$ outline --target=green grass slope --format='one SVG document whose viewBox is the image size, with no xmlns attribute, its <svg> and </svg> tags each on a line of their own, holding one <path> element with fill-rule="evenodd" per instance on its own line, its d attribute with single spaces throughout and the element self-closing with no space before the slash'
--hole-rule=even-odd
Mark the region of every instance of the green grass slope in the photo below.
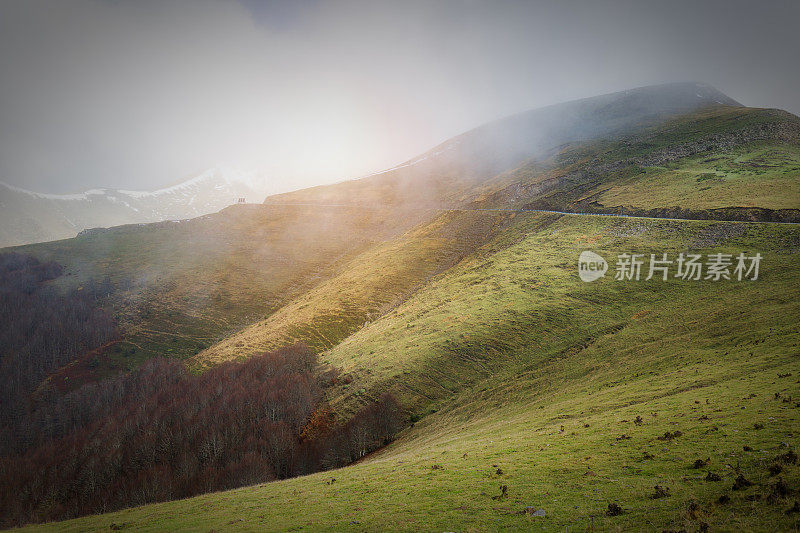
<svg viewBox="0 0 800 533">
<path fill-rule="evenodd" d="M 791 220 L 800 216 L 800 120 L 785 112 L 717 105 L 669 120 L 619 140 L 570 144 L 545 159 L 537 158 L 485 182 L 454 204 L 463 209 L 545 209 L 584 212 L 645 212 L 654 216 L 712 218 L 758 218 L 768 213 L 779 213 Z M 470 248 L 483 244 L 464 229 L 491 218 L 499 220 L 512 215 L 502 211 L 444 211 L 438 218 L 343 265 L 341 272 L 271 315 L 201 352 L 192 361 L 199 367 L 250 355 L 302 339 L 320 352 L 331 348 L 364 324 L 392 309 L 421 284 L 429 282 L 432 274 L 450 266 Z M 311 205 L 316 201 L 332 210 L 342 198 L 328 196 L 347 192 L 358 202 L 358 190 L 378 194 L 384 181 L 379 180 L 346 183 L 291 193 L 281 198 Z M 481 301 L 463 302 L 465 315 L 481 308 Z M 511 326 L 502 313 L 494 318 L 500 330 Z M 398 346 L 385 364 L 393 367 L 402 351 Z M 470 351 L 459 338 L 453 338 L 453 350 Z M 550 302 L 563 301 L 565 294 L 552 294 Z M 402 203 L 395 194 L 389 194 L 384 201 Z M 495 349 L 504 353 L 509 350 L 500 340 Z M 442 293 L 431 297 L 446 300 L 449 295 Z M 571 317 L 564 317 L 564 325 L 571 324 Z"/>
<path fill-rule="evenodd" d="M 346 388 L 331 391 L 331 400 L 343 411 L 380 391 L 394 390 L 419 420 L 394 443 L 353 466 L 331 472 L 40 527 L 79 531 L 122 527 L 140 530 L 444 530 L 455 531 L 536 529 L 665 530 L 740 530 L 771 531 L 797 528 L 798 513 L 789 513 L 800 490 L 800 468 L 787 451 L 798 446 L 800 427 L 800 304 L 796 301 L 800 277 L 800 229 L 787 225 L 630 219 L 520 213 L 503 231 L 453 268 L 439 274 L 402 303 L 325 353 L 325 361 L 348 372 L 356 379 Z M 762 253 L 761 275 L 757 281 L 615 281 L 609 277 L 587 284 L 577 279 L 577 255 L 586 248 L 596 251 L 612 262 L 618 253 Z M 609 503 L 621 505 L 622 515 L 606 516 Z M 753 484 L 733 491 L 739 473 Z M 544 518 L 527 512 L 543 508 Z M 783 471 L 771 476 L 773 464 Z M 721 480 L 707 480 L 709 471 Z"/>
<path fill-rule="evenodd" d="M 114 290 L 107 304 L 119 320 L 123 333 L 122 341 L 108 348 L 99 359 L 102 366 L 90 370 L 69 368 L 71 374 L 102 374 L 130 368 L 153 356 L 190 357 L 217 341 L 247 325 L 257 321 L 338 271 L 337 265 L 375 244 L 390 238 L 430 214 L 420 211 L 407 212 L 385 209 L 321 209 L 308 207 L 247 205 L 231 207 L 219 213 L 185 221 L 120 227 L 87 233 L 76 238 L 9 249 L 56 261 L 65 267 L 66 275 L 57 281 L 65 288 L 79 288 L 90 280 L 100 281 L 108 277 Z"/>
<path fill-rule="evenodd" d="M 399 305 L 436 275 L 445 271 L 484 243 L 504 227 L 512 217 L 506 213 L 476 212 L 458 212 L 451 216 L 439 217 L 390 240 L 371 247 L 348 262 L 341 263 L 339 272 L 315 286 L 272 314 L 193 357 L 191 363 L 199 369 L 224 361 L 241 358 L 303 341 L 316 351 L 321 352 L 332 348 L 349 335 Z"/>
<path fill-rule="evenodd" d="M 569 145 L 547 158 L 532 160 L 486 184 L 475 199 L 483 206 L 558 210 L 572 212 L 613 213 L 682 218 L 800 221 L 800 119 L 786 112 L 766 109 L 717 106 L 681 116 L 620 139 Z"/>
</svg>

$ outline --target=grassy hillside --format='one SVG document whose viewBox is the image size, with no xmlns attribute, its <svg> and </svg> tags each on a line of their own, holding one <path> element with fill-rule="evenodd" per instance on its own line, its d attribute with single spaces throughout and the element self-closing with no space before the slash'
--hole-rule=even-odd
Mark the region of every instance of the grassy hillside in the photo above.
<svg viewBox="0 0 800 533">
<path fill-rule="evenodd" d="M 718 106 L 682 116 L 617 140 L 607 140 L 570 145 L 546 158 L 528 161 L 512 171 L 503 174 L 482 188 L 475 198 L 481 205 L 495 207 L 509 206 L 578 212 L 614 213 L 681 218 L 753 219 L 758 220 L 800 220 L 800 200 L 798 154 L 800 147 L 800 118 L 778 110 Z"/>
<path fill-rule="evenodd" d="M 387 388 L 397 391 L 420 420 L 389 447 L 353 466 L 311 476 L 57 524 L 65 530 L 107 529 L 113 524 L 140 529 L 470 530 L 535 528 L 664 529 L 699 530 L 705 522 L 714 530 L 773 530 L 797 527 L 798 514 L 786 514 L 800 490 L 800 469 L 787 451 L 798 446 L 800 376 L 800 307 L 796 300 L 800 262 L 800 232 L 795 226 L 521 214 L 491 242 L 327 353 L 326 360 L 357 378 L 334 399 L 343 407 Z M 583 249 L 594 250 L 613 262 L 617 253 L 760 252 L 764 257 L 758 281 L 615 281 L 609 277 L 587 285 L 577 278 L 576 258 Z M 754 485 L 732 491 L 739 472 Z M 624 514 L 606 517 L 609 502 L 620 505 Z M 775 463 L 784 471 L 771 477 L 768 469 Z M 527 513 L 528 508 L 545 510 L 545 518 Z M 654 499 L 656 484 L 670 493 Z M 720 476 L 720 481 L 706 481 L 708 472 Z"/>
<path fill-rule="evenodd" d="M 116 289 L 109 302 L 123 327 L 123 338 L 98 354 L 60 370 L 58 380 L 74 384 L 136 366 L 156 354 L 190 359 L 197 368 L 301 339 L 324 351 L 400 303 L 437 273 L 452 266 L 504 225 L 507 214 L 483 212 L 429 220 L 444 208 L 512 208 L 625 213 L 671 217 L 795 220 L 800 216 L 797 153 L 800 142 L 800 121 L 788 113 L 716 104 L 679 94 L 673 102 L 668 97 L 674 89 L 656 88 L 571 103 L 508 118 L 469 132 L 392 171 L 373 177 L 271 197 L 267 206 L 235 206 L 220 213 L 184 222 L 122 227 L 88 233 L 74 239 L 17 248 L 68 267 L 64 282 L 74 286 L 108 277 Z M 510 135 L 516 139 L 505 151 L 496 151 L 496 143 Z M 679 116 L 674 113 L 698 106 L 702 108 Z"/>
<path fill-rule="evenodd" d="M 786 513 L 800 497 L 800 467 L 788 450 L 799 446 L 800 306 L 800 225 L 684 219 L 800 220 L 800 120 L 788 113 L 729 105 L 690 105 L 690 113 L 677 116 L 675 104 L 652 107 L 650 92 L 572 103 L 570 122 L 559 128 L 557 111 L 513 117 L 463 135 L 390 172 L 359 180 L 272 197 L 265 206 L 238 207 L 188 222 L 122 228 L 23 249 L 66 266 L 72 286 L 112 273 L 119 288 L 111 300 L 126 335 L 104 355 L 109 374 L 155 355 L 176 355 L 198 370 L 302 340 L 321 353 L 322 362 L 348 376 L 327 390 L 327 400 L 342 419 L 387 391 L 399 398 L 414 423 L 392 445 L 346 469 L 53 525 L 76 530 L 128 527 L 141 529 L 516 530 L 524 527 L 675 530 L 764 530 L 797 528 L 800 513 Z M 615 257 L 624 254 L 762 254 L 761 273 L 757 281 L 613 280 Z M 612 268 L 603 280 L 586 284 L 577 277 L 577 257 L 585 249 L 608 258 Z M 520 136 L 509 150 L 489 156 L 495 133 L 504 125 Z M 536 210 L 650 215 L 658 218 L 567 215 Z M 754 484 L 731 490 L 739 473 Z M 582 118 L 601 121 L 598 128 L 581 129 Z M 610 503 L 621 505 L 622 515 L 606 516 Z M 543 130 L 555 136 L 540 143 Z"/>
<path fill-rule="evenodd" d="M 372 323 L 328 352 L 325 360 L 357 377 L 354 387 L 396 390 L 412 406 L 425 406 L 497 371 L 525 371 L 536 368 L 550 357 L 580 349 L 601 334 L 624 333 L 632 317 L 642 313 L 653 313 L 668 300 L 668 312 L 678 324 L 684 311 L 697 307 L 697 298 L 731 299 L 730 291 L 759 299 L 777 297 L 759 284 L 694 284 L 674 279 L 663 282 L 620 282 L 580 283 L 575 274 L 575 261 L 582 249 L 591 249 L 610 259 L 623 252 L 667 254 L 673 257 L 686 249 L 708 253 L 719 248 L 728 252 L 776 249 L 769 241 L 772 230 L 780 234 L 777 249 L 784 253 L 797 251 L 796 230 L 732 223 L 689 223 L 674 221 L 522 214 L 517 217 L 518 222 L 485 247 L 416 294 L 380 320 Z M 783 289 L 789 294 L 796 279 L 788 279 Z"/>
<path fill-rule="evenodd" d="M 190 357 L 225 336 L 268 315 L 287 301 L 335 273 L 339 263 L 430 215 L 423 211 L 405 213 L 383 209 L 361 210 L 258 205 L 231 207 L 217 214 L 186 221 L 120 227 L 86 234 L 73 239 L 13 248 L 64 265 L 67 274 L 58 280 L 66 287 L 80 287 L 92 280 L 109 279 L 114 291 L 106 305 L 113 309 L 123 329 L 123 338 L 98 357 L 102 367 L 86 369 L 87 362 L 80 362 L 65 369 L 66 377 L 74 380 L 133 367 L 154 356 Z"/>
<path fill-rule="evenodd" d="M 800 141 L 793 136 L 800 134 L 800 121 L 786 113 L 767 110 L 719 106 L 669 121 L 618 141 L 580 143 L 564 147 L 548 159 L 534 159 L 488 181 L 458 204 L 464 209 L 550 209 L 570 211 L 617 212 L 664 210 L 652 215 L 711 218 L 729 215 L 750 218 L 754 214 L 735 212 L 739 208 L 754 208 L 783 213 L 790 219 L 800 215 Z M 198 354 L 193 361 L 199 366 L 246 356 L 300 340 L 321 351 L 331 348 L 350 334 L 403 301 L 412 290 L 471 249 L 483 244 L 492 232 L 466 230 L 488 224 L 502 225 L 513 213 L 485 211 L 441 211 L 437 219 L 364 254 L 343 266 L 341 272 L 270 316 Z M 322 190 L 326 195 L 337 189 L 333 186 L 285 196 L 311 203 Z M 524 327 L 525 322 L 510 322 L 500 313 L 493 320 L 499 328 Z M 401 346 L 392 347 L 386 364 L 394 369 L 402 351 Z M 464 314 L 477 312 L 481 302 L 463 302 Z M 467 342 L 455 337 L 451 349 L 470 351 Z M 566 302 L 570 295 L 552 293 L 549 302 Z M 520 336 L 519 330 L 497 332 L 497 338 Z M 449 293 L 432 294 L 432 301 L 447 301 Z M 495 350 L 507 354 L 508 346 L 498 340 Z M 562 325 L 575 326 L 570 316 L 564 316 Z M 357 187 L 354 181 L 341 185 L 346 191 Z M 410 332 L 401 329 L 402 345 Z M 708 215 L 724 207 L 735 210 Z M 382 344 L 386 332 L 375 332 Z M 318 202 L 335 201 L 323 195 Z M 344 362 L 332 358 L 334 366 Z M 352 370 L 362 368 L 359 360 Z"/>
<path fill-rule="evenodd" d="M 381 276 L 368 265 L 363 274 L 377 277 L 357 294 L 330 294 L 330 287 L 342 287 L 342 283 L 332 283 L 307 296 L 308 301 L 330 301 L 318 309 L 310 302 L 306 313 L 296 313 L 291 307 L 273 319 L 266 330 L 257 323 L 329 277 L 360 252 L 431 218 L 431 209 L 464 205 L 474 197 L 474 190 L 531 158 L 540 158 L 563 144 L 580 143 L 600 138 L 615 139 L 651 128 L 666 120 L 707 107 L 738 109 L 739 104 L 706 85 L 688 83 L 646 87 L 552 106 L 515 115 L 479 127 L 450 140 L 392 170 L 362 179 L 270 197 L 265 208 L 236 206 L 218 214 L 189 221 L 130 226 L 90 232 L 75 239 L 21 247 L 20 250 L 69 267 L 68 285 L 109 278 L 116 289 L 108 304 L 118 316 L 124 331 L 121 341 L 59 373 L 60 382 L 73 384 L 135 366 L 150 357 L 164 355 L 186 358 L 250 325 L 257 326 L 243 331 L 244 340 L 226 341 L 225 346 L 260 348 L 290 338 L 304 338 L 317 347 L 330 347 L 362 323 L 398 302 L 434 272 L 451 264 L 474 245 L 455 239 L 450 244 L 446 235 L 431 249 L 426 242 L 399 244 L 410 264 L 398 266 L 403 272 L 389 275 L 388 288 L 380 283 Z M 309 329 L 308 321 L 323 317 L 338 333 L 327 337 L 325 324 Z M 438 230 L 432 227 L 416 234 L 425 241 Z M 271 337 L 258 339 L 249 334 L 264 329 Z M 468 234 L 454 224 L 445 234 Z M 348 300 L 343 318 L 338 311 L 343 298 Z M 375 261 L 366 256 L 361 264 L 373 265 Z M 372 250 L 389 258 L 393 253 Z"/>
<path fill-rule="evenodd" d="M 194 357 L 191 363 L 201 368 L 226 360 L 241 358 L 301 341 L 320 352 L 330 349 L 350 334 L 399 305 L 435 275 L 448 269 L 496 234 L 512 218 L 508 213 L 460 212 L 449 216 L 439 216 L 431 223 L 421 225 L 400 236 L 370 248 L 350 261 L 340 263 L 340 272 L 323 281 L 265 319 L 250 326 Z"/>
<path fill-rule="evenodd" d="M 792 144 L 761 143 L 744 144 L 732 150 L 714 155 L 705 154 L 686 158 L 666 167 L 654 167 L 642 168 L 640 173 L 617 182 L 599 196 L 597 201 L 604 206 L 628 206 L 633 208 L 646 209 L 654 205 L 676 205 L 698 210 L 726 207 L 764 207 L 770 209 L 798 209 L 800 196 L 800 146 Z"/>
</svg>

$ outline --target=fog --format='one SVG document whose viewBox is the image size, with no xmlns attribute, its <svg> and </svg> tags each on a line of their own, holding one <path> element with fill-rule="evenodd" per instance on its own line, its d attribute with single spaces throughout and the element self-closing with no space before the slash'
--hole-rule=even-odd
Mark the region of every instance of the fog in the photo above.
<svg viewBox="0 0 800 533">
<path fill-rule="evenodd" d="M 800 71 L 795 67 L 800 49 L 800 2 L 507 2 L 441 1 L 409 2 L 207 1 L 177 2 L 61 0 L 51 1 L 0 1 L 0 181 L 43 192 L 68 193 L 95 187 L 154 189 L 220 164 L 256 170 L 271 190 L 286 190 L 363 175 L 396 165 L 467 129 L 512 113 L 564 101 L 648 84 L 693 80 L 707 82 L 744 105 L 781 108 L 800 114 Z"/>
</svg>

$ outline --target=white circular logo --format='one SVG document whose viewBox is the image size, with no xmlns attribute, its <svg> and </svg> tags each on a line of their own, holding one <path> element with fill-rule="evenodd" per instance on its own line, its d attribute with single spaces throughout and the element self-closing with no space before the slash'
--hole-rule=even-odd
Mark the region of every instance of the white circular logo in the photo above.
<svg viewBox="0 0 800 533">
<path fill-rule="evenodd" d="M 603 277 L 608 269 L 608 264 L 602 256 L 590 251 L 584 251 L 579 255 L 578 266 L 578 271 L 580 279 L 585 282 L 591 282 Z"/>
</svg>

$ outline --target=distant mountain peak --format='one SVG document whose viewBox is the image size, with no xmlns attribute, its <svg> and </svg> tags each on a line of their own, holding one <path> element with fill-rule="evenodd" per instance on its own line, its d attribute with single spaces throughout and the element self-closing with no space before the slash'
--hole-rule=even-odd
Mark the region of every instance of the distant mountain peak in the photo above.
<svg viewBox="0 0 800 533">
<path fill-rule="evenodd" d="M 473 151 L 482 149 L 489 155 L 511 150 L 518 154 L 534 155 L 535 147 L 546 149 L 566 143 L 619 134 L 627 130 L 638 128 L 645 122 L 667 116 L 691 112 L 701 108 L 720 105 L 743 107 L 740 103 L 708 84 L 699 82 L 674 82 L 645 86 L 555 104 L 517 113 L 482 125 L 444 142 L 429 151 L 384 172 L 403 168 L 449 152 L 462 150 Z"/>
<path fill-rule="evenodd" d="M 548 157 L 570 144 L 600 139 L 619 139 L 656 126 L 668 120 L 706 108 L 744 106 L 707 83 L 695 82 L 677 82 L 641 87 L 559 103 L 514 114 L 482 125 L 443 142 L 427 151 L 390 168 L 338 184 L 323 186 L 307 191 L 298 191 L 267 197 L 267 203 L 302 202 L 313 196 L 329 204 L 379 204 L 389 202 L 419 205 L 438 205 L 455 202 L 476 185 L 482 183 L 531 159 Z"/>
<path fill-rule="evenodd" d="M 241 197 L 256 203 L 266 195 L 263 186 L 259 186 L 255 175 L 221 166 L 208 169 L 191 178 L 159 189 L 148 191 L 104 188 L 92 189 L 76 194 L 54 194 L 37 192 L 0 182 L 0 247 L 72 237 L 82 230 L 98 227 L 106 227 L 124 224 L 186 219 L 215 212 L 234 203 Z"/>
<path fill-rule="evenodd" d="M 674 105 L 683 105 L 689 107 L 700 107 L 704 105 L 724 105 L 742 107 L 742 104 L 728 96 L 711 85 L 703 82 L 690 81 L 692 82 L 676 82 L 638 87 L 616 93 L 612 93 L 603 96 L 612 97 L 616 95 L 640 95 L 656 101 L 660 101 L 666 106 L 670 102 Z"/>
</svg>

